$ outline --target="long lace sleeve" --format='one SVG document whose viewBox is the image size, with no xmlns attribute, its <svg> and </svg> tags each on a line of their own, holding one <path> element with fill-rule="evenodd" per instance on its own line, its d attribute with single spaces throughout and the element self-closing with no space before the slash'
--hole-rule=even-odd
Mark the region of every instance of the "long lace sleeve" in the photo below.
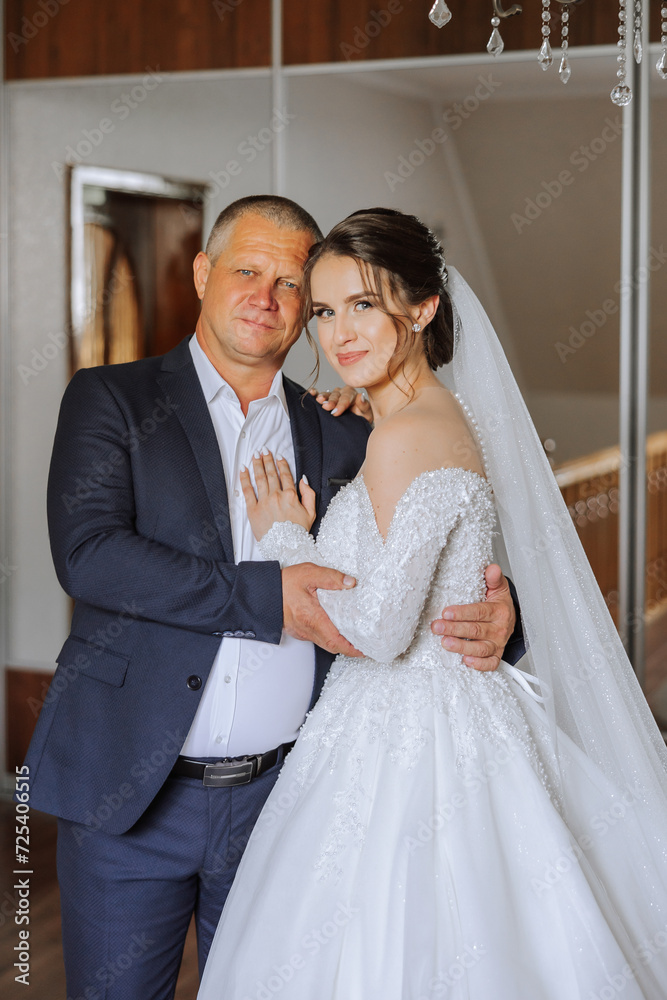
<svg viewBox="0 0 667 1000">
<path fill-rule="evenodd" d="M 378 531 L 373 509 L 363 482 L 355 482 L 354 487 L 358 490 L 360 509 L 356 524 L 347 516 L 324 518 L 317 542 L 302 527 L 286 522 L 275 523 L 259 544 L 265 558 L 278 559 L 283 566 L 307 561 L 351 571 L 336 555 L 350 548 L 350 533 L 354 528 L 358 550 L 369 555 L 357 563 L 357 586 L 348 591 L 317 590 L 320 603 L 341 633 L 367 656 L 380 662 L 389 662 L 406 650 L 412 641 L 441 555 L 450 533 L 475 497 L 475 510 L 487 512 L 492 517 L 493 507 L 489 485 L 480 477 L 463 469 L 442 469 L 423 473 L 412 482 L 397 504 L 385 542 Z"/>
</svg>

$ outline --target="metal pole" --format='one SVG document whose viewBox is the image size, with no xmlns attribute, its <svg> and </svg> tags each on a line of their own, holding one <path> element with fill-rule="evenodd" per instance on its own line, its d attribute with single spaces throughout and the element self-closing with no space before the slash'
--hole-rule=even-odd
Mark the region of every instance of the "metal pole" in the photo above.
<svg viewBox="0 0 667 1000">
<path fill-rule="evenodd" d="M 5 675 L 10 650 L 9 629 L 11 576 L 13 571 L 11 545 L 11 498 L 10 494 L 11 474 L 11 423 L 12 383 L 9 291 L 9 243 L 10 221 L 9 182 L 9 128 L 7 90 L 5 83 L 4 40 L 5 13 L 4 2 L 0 1 L 0 22 L 3 27 L 3 43 L 0 47 L 0 668 L 2 672 L 2 690 L 0 694 L 0 729 L 4 729 L 7 714 L 4 703 Z M 4 746 L 0 750 L 0 773 L 5 773 Z"/>
<path fill-rule="evenodd" d="M 650 164 L 649 0 L 642 0 L 643 58 L 640 65 L 635 64 L 633 53 L 633 33 L 629 22 L 626 41 L 628 52 L 628 82 L 634 97 L 624 110 L 622 202 L 620 345 L 620 441 L 621 451 L 619 521 L 619 564 L 620 632 L 627 652 L 642 686 L 644 682 L 646 517 L 646 446 L 649 336 Z"/>
<path fill-rule="evenodd" d="M 272 0 L 271 42 L 272 50 L 271 54 L 272 82 L 272 114 L 282 111 L 286 103 L 286 84 L 283 70 L 282 21 L 283 5 L 281 0 Z M 285 128 L 276 132 L 272 147 L 272 190 L 274 194 L 285 195 Z"/>
</svg>

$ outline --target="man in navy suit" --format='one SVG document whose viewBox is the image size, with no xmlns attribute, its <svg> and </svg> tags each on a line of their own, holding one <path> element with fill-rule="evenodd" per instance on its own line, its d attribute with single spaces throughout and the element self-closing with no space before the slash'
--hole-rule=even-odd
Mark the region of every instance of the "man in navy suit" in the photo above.
<svg viewBox="0 0 667 1000">
<path fill-rule="evenodd" d="M 195 285 L 202 303 L 196 334 L 162 357 L 78 371 L 65 392 L 56 435 L 49 482 L 48 509 L 52 549 L 59 580 L 75 601 L 71 632 L 59 656 L 50 696 L 43 707 L 28 754 L 32 805 L 59 817 L 58 860 L 68 997 L 72 1000 L 156 1000 L 173 996 L 188 924 L 195 913 L 201 969 L 245 843 L 307 711 L 317 697 L 334 654 L 356 653 L 321 610 L 315 590 L 354 586 L 355 581 L 332 569 L 305 564 L 281 570 L 278 563 L 261 561 L 245 513 L 238 472 L 262 446 L 288 459 L 297 482 L 304 475 L 317 494 L 316 530 L 332 496 L 361 467 L 370 427 L 344 397 L 335 416 L 281 373 L 283 361 L 301 331 L 301 280 L 308 249 L 322 235 L 311 216 L 288 199 L 261 196 L 237 201 L 222 212 L 194 266 Z M 479 669 L 495 668 L 516 622 L 507 583 L 496 568 L 490 571 L 488 602 L 455 612 L 456 620 L 433 625 Z M 513 661 L 523 652 L 516 628 L 503 656 Z"/>
</svg>

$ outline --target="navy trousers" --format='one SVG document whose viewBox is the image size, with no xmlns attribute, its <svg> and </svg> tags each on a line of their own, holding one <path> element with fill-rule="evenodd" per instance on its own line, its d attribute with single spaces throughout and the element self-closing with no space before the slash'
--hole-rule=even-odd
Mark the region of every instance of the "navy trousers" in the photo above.
<svg viewBox="0 0 667 1000">
<path fill-rule="evenodd" d="M 199 969 L 201 975 L 218 921 L 248 838 L 282 765 L 282 760 L 251 783 L 228 788 L 204 787 L 200 781 L 185 777 L 170 777 L 141 819 L 125 834 L 111 835 L 59 819 L 57 861 L 61 896 L 62 928 L 68 1000 L 169 1000 L 173 998 L 187 930 L 193 913 L 196 921 Z"/>
</svg>

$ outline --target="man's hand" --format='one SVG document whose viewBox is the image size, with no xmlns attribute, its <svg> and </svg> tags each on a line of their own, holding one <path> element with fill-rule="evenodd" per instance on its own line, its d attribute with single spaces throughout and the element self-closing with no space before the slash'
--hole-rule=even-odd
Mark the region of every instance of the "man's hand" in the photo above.
<svg viewBox="0 0 667 1000">
<path fill-rule="evenodd" d="M 516 614 L 508 583 L 497 563 L 486 568 L 487 597 L 485 602 L 444 608 L 442 619 L 437 619 L 430 625 L 434 633 L 443 636 L 442 645 L 447 650 L 463 655 L 463 663 L 478 670 L 485 671 L 497 669 L 508 641 L 515 627 Z"/>
<path fill-rule="evenodd" d="M 350 644 L 337 630 L 319 603 L 316 593 L 317 588 L 330 590 L 349 589 L 357 584 L 355 579 L 331 568 L 321 567 L 311 563 L 302 563 L 282 570 L 283 612 L 283 626 L 286 632 L 295 638 L 312 642 L 332 653 L 342 653 L 349 656 L 362 656 L 363 654 Z"/>
<path fill-rule="evenodd" d="M 338 416 L 349 409 L 352 413 L 363 417 L 371 423 L 373 422 L 373 415 L 370 403 L 363 394 L 358 392 L 354 387 L 345 386 L 320 392 L 314 388 L 309 390 L 310 394 L 316 397 L 316 401 L 321 404 L 323 408 L 331 412 L 334 416 Z"/>
</svg>

